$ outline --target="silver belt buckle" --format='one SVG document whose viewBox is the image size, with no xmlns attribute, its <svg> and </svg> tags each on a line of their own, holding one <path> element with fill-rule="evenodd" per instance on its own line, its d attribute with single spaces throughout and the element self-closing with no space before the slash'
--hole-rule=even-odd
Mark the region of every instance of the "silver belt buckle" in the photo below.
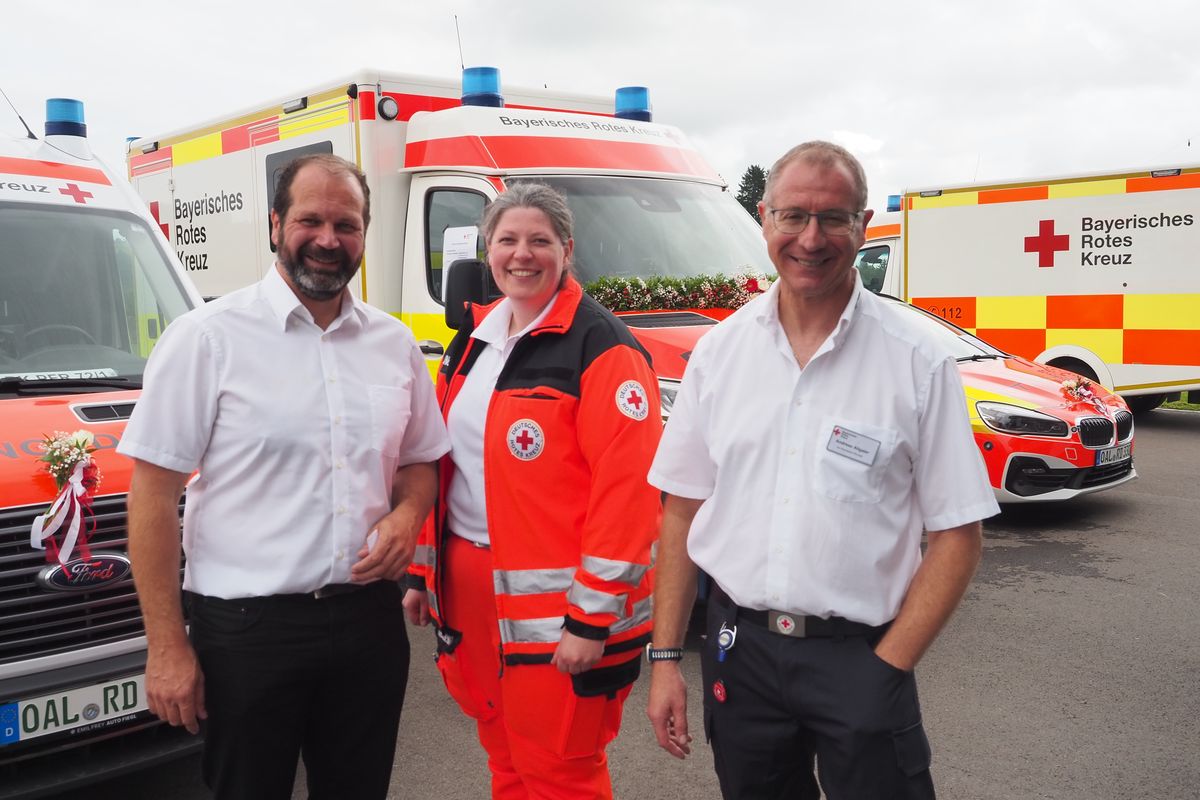
<svg viewBox="0 0 1200 800">
<path fill-rule="evenodd" d="M 805 624 L 805 615 L 793 615 L 772 610 L 768 610 L 768 627 L 773 632 L 787 636 L 802 638 L 806 637 Z"/>
</svg>

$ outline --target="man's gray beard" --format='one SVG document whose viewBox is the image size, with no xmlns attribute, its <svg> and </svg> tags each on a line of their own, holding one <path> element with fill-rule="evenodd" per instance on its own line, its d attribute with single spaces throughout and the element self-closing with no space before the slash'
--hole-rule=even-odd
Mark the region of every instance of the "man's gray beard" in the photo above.
<svg viewBox="0 0 1200 800">
<path fill-rule="evenodd" d="M 335 274 L 317 273 L 303 265 L 301 254 L 295 262 L 281 251 L 279 261 L 291 279 L 297 290 L 310 299 L 321 301 L 333 299 L 338 296 L 358 271 L 361 260 L 347 271 L 341 267 Z"/>
</svg>

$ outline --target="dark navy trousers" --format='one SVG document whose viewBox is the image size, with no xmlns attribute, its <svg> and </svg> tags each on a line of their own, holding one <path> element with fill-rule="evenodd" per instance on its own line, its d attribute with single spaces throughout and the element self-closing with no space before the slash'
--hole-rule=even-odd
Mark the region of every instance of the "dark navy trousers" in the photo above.
<svg viewBox="0 0 1200 800">
<path fill-rule="evenodd" d="M 818 776 L 827 800 L 927 800 L 935 797 L 930 771 L 930 749 L 922 724 L 914 675 L 891 666 L 874 655 L 874 636 L 847 635 L 842 638 L 792 638 L 746 621 L 736 622 L 737 611 L 710 599 L 707 617 L 707 636 L 702 656 L 705 731 L 713 749 L 716 770 L 725 800 L 818 800 Z M 723 661 L 718 660 L 717 636 L 722 624 L 737 628 L 735 643 Z"/>
</svg>

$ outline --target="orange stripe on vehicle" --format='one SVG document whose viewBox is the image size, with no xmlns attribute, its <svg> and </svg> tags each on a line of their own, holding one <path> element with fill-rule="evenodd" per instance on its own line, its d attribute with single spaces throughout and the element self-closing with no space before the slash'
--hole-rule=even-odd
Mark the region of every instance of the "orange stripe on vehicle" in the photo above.
<svg viewBox="0 0 1200 800">
<path fill-rule="evenodd" d="M 901 232 L 901 225 L 897 223 L 895 224 L 890 224 L 871 226 L 866 229 L 865 234 L 867 239 L 881 238 L 893 236 L 899 236 Z"/>
<path fill-rule="evenodd" d="M 98 169 L 38 160 L 9 157 L 0 157 L 0 173 L 76 181 L 107 185 L 112 184 L 103 171 Z"/>
<path fill-rule="evenodd" d="M 973 328 L 977 325 L 976 316 L 976 297 L 934 297 L 932 298 L 913 298 L 912 304 L 929 312 L 945 319 L 962 328 Z"/>
<path fill-rule="evenodd" d="M 1200 365 L 1200 330 L 1125 330 L 1124 335 L 1124 355 L 1126 363 L 1135 364 L 1191 365 Z"/>
<path fill-rule="evenodd" d="M 979 328 L 976 333 L 979 338 L 1009 353 L 1033 360 L 1045 350 L 1045 342 L 1046 334 L 1044 329 L 993 329 Z"/>
<path fill-rule="evenodd" d="M 1136 192 L 1146 192 L 1162 190 L 1200 188 L 1200 172 L 1195 172 L 1175 176 L 1131 178 L 1127 180 L 1126 191 L 1131 193 Z"/>
<path fill-rule="evenodd" d="M 1124 308 L 1124 297 L 1120 295 L 1088 295 L 1086 296 L 1048 296 L 1046 303 L 1046 327 L 1051 328 L 1096 329 L 1119 329 L 1123 328 Z"/>
<path fill-rule="evenodd" d="M 130 177 L 147 175 L 168 169 L 172 166 L 173 162 L 171 146 L 152 152 L 131 156 L 129 160 Z"/>
<path fill-rule="evenodd" d="M 409 144 L 406 148 L 406 167 L 455 165 L 462 166 L 478 166 L 495 169 L 518 169 L 536 167 L 589 168 L 685 174 L 716 178 L 720 177 L 699 156 L 688 150 L 641 143 L 559 137 L 503 136 L 480 137 L 467 136 L 431 140 Z"/>
<path fill-rule="evenodd" d="M 250 123 L 221 131 L 222 151 L 223 155 L 242 150 L 247 149 L 251 146 L 251 128 L 254 123 Z"/>
<path fill-rule="evenodd" d="M 980 190 L 978 194 L 978 204 L 985 204 L 1039 200 L 1048 199 L 1048 186 L 1038 186 L 991 190 Z"/>
</svg>

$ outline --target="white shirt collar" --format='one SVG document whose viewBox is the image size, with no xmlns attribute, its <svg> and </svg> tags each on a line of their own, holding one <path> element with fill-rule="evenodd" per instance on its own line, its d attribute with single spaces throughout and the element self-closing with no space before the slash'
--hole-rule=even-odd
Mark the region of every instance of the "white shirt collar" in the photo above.
<svg viewBox="0 0 1200 800">
<path fill-rule="evenodd" d="M 267 302 L 282 332 L 286 330 L 288 319 L 295 315 L 300 319 L 310 322 L 314 321 L 311 314 L 288 283 L 284 279 L 280 273 L 280 268 L 277 261 L 268 271 L 260 283 L 262 295 Z M 365 325 L 367 317 L 365 309 L 361 307 L 361 302 L 348 291 L 343 289 L 341 310 L 326 330 L 332 332 L 353 318 L 361 328 Z"/>
<path fill-rule="evenodd" d="M 844 338 L 854 318 L 860 310 L 860 299 L 864 290 L 860 274 L 855 269 L 852 293 L 829 338 L 831 346 L 837 346 Z M 755 318 L 762 326 L 770 328 L 780 328 L 778 308 L 781 278 L 777 278 L 767 290 L 755 311 Z"/>
<path fill-rule="evenodd" d="M 541 324 L 554 306 L 559 293 L 556 292 L 534 320 L 517 333 L 510 336 L 508 332 L 512 316 L 511 301 L 506 297 L 484 318 L 471 334 L 472 338 L 478 339 L 492 346 L 502 350 L 506 349 L 507 343 L 520 338 Z"/>
</svg>

